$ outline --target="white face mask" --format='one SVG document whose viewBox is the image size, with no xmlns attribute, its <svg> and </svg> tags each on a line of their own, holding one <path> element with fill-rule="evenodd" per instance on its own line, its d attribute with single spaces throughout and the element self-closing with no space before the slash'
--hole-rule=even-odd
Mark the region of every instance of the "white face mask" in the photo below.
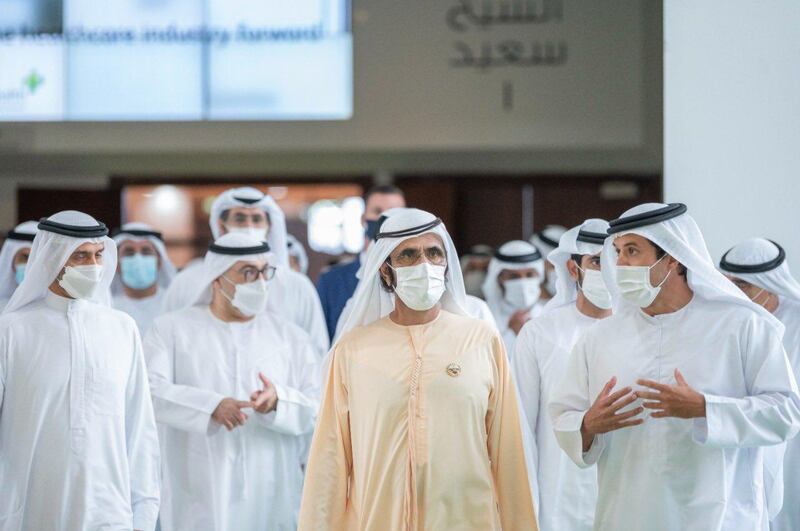
<svg viewBox="0 0 800 531">
<path fill-rule="evenodd" d="M 445 266 L 438 266 L 424 262 L 414 266 L 393 268 L 389 266 L 395 273 L 396 279 L 395 293 L 407 307 L 417 311 L 425 311 L 430 309 L 439 302 L 445 290 Z"/>
<path fill-rule="evenodd" d="M 222 289 L 221 291 L 224 297 L 230 301 L 232 305 L 244 315 L 248 317 L 252 317 L 264 311 L 266 307 L 268 294 L 268 288 L 265 280 L 259 279 L 253 282 L 240 284 L 235 284 L 224 276 L 220 277 L 235 287 L 233 298 L 229 297 Z"/>
<path fill-rule="evenodd" d="M 505 291 L 504 298 L 514 309 L 524 309 L 531 308 L 539 300 L 541 293 L 541 281 L 537 278 L 522 278 L 505 281 L 503 285 Z"/>
<path fill-rule="evenodd" d="M 621 292 L 622 297 L 641 308 L 646 308 L 651 305 L 659 293 L 662 286 L 669 276 L 671 270 L 657 286 L 653 286 L 650 281 L 650 270 L 658 264 L 666 255 L 650 266 L 617 266 L 616 270 L 617 276 L 616 282 Z"/>
<path fill-rule="evenodd" d="M 591 269 L 585 270 L 579 267 L 578 269 L 583 273 L 583 279 L 579 286 L 585 297 L 596 307 L 605 310 L 609 309 L 613 306 L 611 296 L 606 286 L 600 271 Z"/>
<path fill-rule="evenodd" d="M 62 277 L 58 282 L 61 287 L 74 299 L 90 299 L 94 294 L 102 279 L 103 269 L 103 265 L 86 265 L 84 266 L 66 266 Z"/>
<path fill-rule="evenodd" d="M 268 229 L 264 228 L 252 227 L 235 227 L 226 225 L 225 227 L 228 233 L 233 233 L 244 234 L 254 238 L 260 241 L 266 241 L 268 233 Z"/>
</svg>

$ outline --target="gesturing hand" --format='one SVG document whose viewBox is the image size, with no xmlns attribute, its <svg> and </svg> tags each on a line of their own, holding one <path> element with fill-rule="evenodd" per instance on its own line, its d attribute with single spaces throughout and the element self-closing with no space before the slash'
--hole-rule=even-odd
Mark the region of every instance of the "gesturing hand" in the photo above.
<svg viewBox="0 0 800 531">
<path fill-rule="evenodd" d="M 584 453 L 589 450 L 595 435 L 605 433 L 627 427 L 641 424 L 643 419 L 632 419 L 643 411 L 642 406 L 623 413 L 617 412 L 637 400 L 637 393 L 632 392 L 631 388 L 627 387 L 613 393 L 611 392 L 617 382 L 617 377 L 612 377 L 606 384 L 597 397 L 594 403 L 584 415 L 581 430 Z"/>
<path fill-rule="evenodd" d="M 276 409 L 278 400 L 277 393 L 274 385 L 261 373 L 259 373 L 259 377 L 264 386 L 262 390 L 253 392 L 250 397 L 255 411 L 263 414 L 268 413 Z"/>
<path fill-rule="evenodd" d="M 668 385 L 649 380 L 637 380 L 638 384 L 654 390 L 654 392 L 648 391 L 637 391 L 639 396 L 650 401 L 642 403 L 645 408 L 657 410 L 650 415 L 655 418 L 673 417 L 686 419 L 706 417 L 706 405 L 704 395 L 690 387 L 679 370 L 675 369 L 674 373 L 677 385 Z"/>
<path fill-rule="evenodd" d="M 253 407 L 253 403 L 248 401 L 240 401 L 233 398 L 224 398 L 218 405 L 212 414 L 212 419 L 218 423 L 224 426 L 230 431 L 239 426 L 244 425 L 248 417 L 241 409 Z"/>
</svg>

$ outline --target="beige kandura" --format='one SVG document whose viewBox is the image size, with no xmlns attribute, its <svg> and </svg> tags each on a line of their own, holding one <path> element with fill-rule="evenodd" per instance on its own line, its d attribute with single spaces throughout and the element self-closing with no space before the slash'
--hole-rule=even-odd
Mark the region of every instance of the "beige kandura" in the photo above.
<svg viewBox="0 0 800 531">
<path fill-rule="evenodd" d="M 318 423 L 311 449 L 298 530 L 416 531 L 421 530 L 509 531 L 536 530 L 536 520 L 528 482 L 518 405 L 502 340 L 495 329 L 483 322 L 442 310 L 436 319 L 423 325 L 400 326 L 387 317 L 348 332 L 334 349 Z"/>
</svg>

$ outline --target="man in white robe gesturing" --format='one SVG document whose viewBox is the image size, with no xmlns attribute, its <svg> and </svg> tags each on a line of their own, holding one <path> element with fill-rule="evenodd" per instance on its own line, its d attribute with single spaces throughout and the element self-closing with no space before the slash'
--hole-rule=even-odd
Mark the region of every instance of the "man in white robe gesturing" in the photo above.
<svg viewBox="0 0 800 531">
<path fill-rule="evenodd" d="M 800 427 L 800 401 L 781 341 L 784 327 L 772 315 L 746 297 L 714 267 L 699 229 L 683 204 L 640 204 L 612 222 L 602 255 L 602 271 L 614 303 L 612 316 L 597 323 L 581 337 L 571 353 L 568 369 L 549 407 L 556 436 L 563 450 L 581 467 L 598 465 L 598 499 L 594 525 L 596 530 L 732 531 L 769 529 L 763 478 L 763 447 L 779 444 L 795 435 Z"/>
<path fill-rule="evenodd" d="M 298 327 L 264 309 L 275 269 L 269 262 L 269 245 L 251 236 L 233 233 L 220 237 L 210 248 L 203 263 L 196 305 L 157 318 L 144 342 L 157 422 L 161 424 L 164 464 L 161 524 L 163 531 L 237 531 L 241 530 L 282 531 L 296 528 L 302 485 L 303 437 L 313 430 L 318 406 L 319 362 L 308 335 Z"/>
<path fill-rule="evenodd" d="M 154 530 L 159 508 L 159 454 L 158 439 L 139 334 L 132 317 L 109 307 L 108 290 L 116 270 L 116 248 L 105 226 L 86 214 L 67 210 L 40 221 L 23 282 L 15 292 L 0 319 L 0 531 L 45 530 Z"/>
</svg>

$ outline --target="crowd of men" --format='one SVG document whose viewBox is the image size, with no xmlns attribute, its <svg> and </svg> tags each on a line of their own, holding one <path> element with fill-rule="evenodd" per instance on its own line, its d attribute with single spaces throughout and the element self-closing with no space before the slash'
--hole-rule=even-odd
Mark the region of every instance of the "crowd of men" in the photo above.
<svg viewBox="0 0 800 531">
<path fill-rule="evenodd" d="M 0 531 L 78 530 L 351 531 L 589 531 L 798 531 L 800 522 L 800 398 L 796 382 L 800 365 L 800 290 L 779 244 L 764 238 L 747 239 L 713 262 L 700 230 L 684 204 L 649 203 L 632 208 L 611 221 L 591 218 L 572 228 L 549 226 L 528 241 L 512 240 L 494 250 L 479 245 L 460 257 L 443 221 L 431 213 L 408 207 L 399 188 L 379 185 L 365 193 L 365 248 L 355 260 L 329 268 L 314 286 L 306 275 L 309 260 L 299 240 L 287 234 L 285 216 L 274 199 L 253 188 L 232 188 L 215 199 L 209 221 L 214 238 L 204 257 L 176 272 L 159 231 L 142 223 L 126 223 L 111 238 L 106 224 L 78 211 L 63 211 L 9 231 L 0 258 Z"/>
</svg>

